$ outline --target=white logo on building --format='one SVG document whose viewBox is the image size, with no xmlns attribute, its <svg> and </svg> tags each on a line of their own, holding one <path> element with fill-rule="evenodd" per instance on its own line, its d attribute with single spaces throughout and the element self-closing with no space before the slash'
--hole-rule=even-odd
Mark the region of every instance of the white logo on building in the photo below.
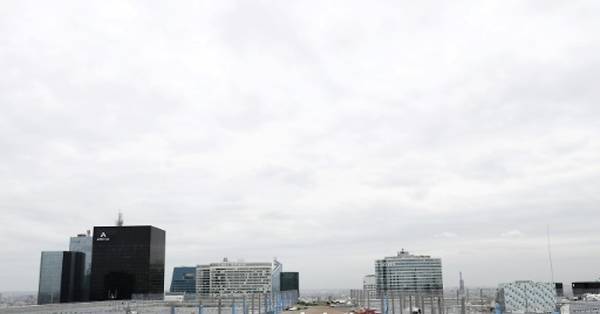
<svg viewBox="0 0 600 314">
<path fill-rule="evenodd" d="M 109 236 L 108 238 L 105 232 L 101 232 L 100 236 L 95 240 L 98 241 L 108 241 L 110 240 Z"/>
</svg>

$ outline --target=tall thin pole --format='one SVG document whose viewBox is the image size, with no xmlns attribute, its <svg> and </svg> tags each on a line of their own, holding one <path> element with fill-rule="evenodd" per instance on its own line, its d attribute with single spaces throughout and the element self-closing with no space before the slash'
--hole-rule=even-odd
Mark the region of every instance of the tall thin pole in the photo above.
<svg viewBox="0 0 600 314">
<path fill-rule="evenodd" d="M 554 283 L 554 273 L 552 257 L 551 250 L 550 234 L 549 223 L 547 226 L 547 238 L 548 254 L 550 267 L 551 275 L 551 281 L 553 285 Z"/>
<path fill-rule="evenodd" d="M 403 309 L 404 299 L 403 301 L 404 297 L 402 293 L 401 293 L 399 297 L 399 304 L 400 310 L 400 314 L 403 314 Z"/>
<path fill-rule="evenodd" d="M 243 295 L 242 312 L 244 314 L 248 314 L 247 310 L 246 299 L 246 294 Z"/>
<path fill-rule="evenodd" d="M 395 295 L 393 290 L 391 293 L 391 300 L 392 310 L 392 314 L 396 314 L 395 311 Z"/>
<path fill-rule="evenodd" d="M 258 314 L 262 313 L 261 312 L 261 296 L 259 293 L 258 300 Z"/>
</svg>

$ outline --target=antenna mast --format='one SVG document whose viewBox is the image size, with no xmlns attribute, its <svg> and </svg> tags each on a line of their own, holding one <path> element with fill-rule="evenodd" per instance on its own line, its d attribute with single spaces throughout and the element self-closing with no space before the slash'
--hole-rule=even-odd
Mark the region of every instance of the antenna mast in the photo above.
<svg viewBox="0 0 600 314">
<path fill-rule="evenodd" d="M 118 218 L 116 222 L 116 226 L 122 227 L 124 225 L 123 216 L 121 212 L 119 210 L 118 217 Z"/>
<path fill-rule="evenodd" d="M 551 252 L 550 234 L 549 223 L 547 226 L 547 240 L 548 252 L 549 262 L 551 274 L 552 283 L 554 284 L 554 273 L 552 257 Z"/>
</svg>

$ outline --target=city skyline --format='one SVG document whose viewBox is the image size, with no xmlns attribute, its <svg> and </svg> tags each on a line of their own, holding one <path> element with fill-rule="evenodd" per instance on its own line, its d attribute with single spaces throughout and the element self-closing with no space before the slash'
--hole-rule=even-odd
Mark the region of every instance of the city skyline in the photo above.
<svg viewBox="0 0 600 314">
<path fill-rule="evenodd" d="M 166 231 L 165 291 L 169 285 L 173 267 L 231 258 L 249 261 L 282 260 L 286 269 L 301 273 L 300 290 L 327 288 L 361 288 L 364 275 L 374 273 L 374 260 L 406 250 L 443 259 L 444 288 L 458 286 L 458 274 L 462 271 L 466 286 L 492 286 L 518 280 L 551 281 L 548 228 L 556 282 L 590 281 L 600 278 L 600 232 L 594 222 L 600 220 L 600 141 L 600 92 L 595 83 L 600 79 L 600 21 L 596 16 L 600 3 L 592 1 L 498 1 L 340 2 L 315 1 L 254 3 L 230 0 L 214 2 L 49 2 L 3 1 L 0 5 L 0 171 L 1 238 L 0 291 L 37 291 L 41 251 L 67 251 L 70 238 L 98 225 L 112 225 L 120 210 L 127 225 L 155 225 Z"/>
</svg>

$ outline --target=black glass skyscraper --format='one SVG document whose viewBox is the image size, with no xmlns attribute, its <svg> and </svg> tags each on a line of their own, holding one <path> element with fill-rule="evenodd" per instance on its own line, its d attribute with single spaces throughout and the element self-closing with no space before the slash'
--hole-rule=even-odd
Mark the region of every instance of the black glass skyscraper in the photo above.
<svg viewBox="0 0 600 314">
<path fill-rule="evenodd" d="M 165 235 L 165 231 L 152 226 L 103 226 L 94 227 L 92 257 L 91 300 L 131 299 L 133 295 L 144 295 L 148 297 L 162 295 L 164 291 Z"/>
<path fill-rule="evenodd" d="M 76 302 L 82 300 L 81 289 L 84 271 L 85 254 L 80 252 L 57 251 L 51 252 L 42 252 L 41 257 L 38 296 L 38 304 Z"/>
</svg>

